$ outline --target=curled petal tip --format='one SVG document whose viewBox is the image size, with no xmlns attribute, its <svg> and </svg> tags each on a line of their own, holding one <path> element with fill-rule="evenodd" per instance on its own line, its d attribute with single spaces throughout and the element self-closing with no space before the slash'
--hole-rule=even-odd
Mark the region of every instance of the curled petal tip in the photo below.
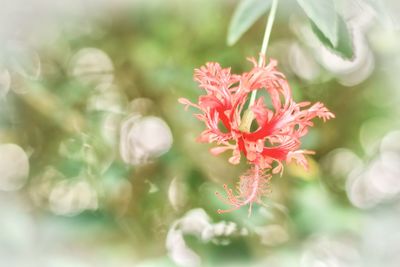
<svg viewBox="0 0 400 267">
<path fill-rule="evenodd" d="M 185 98 L 178 98 L 178 102 L 182 104 L 188 104 L 189 100 L 188 100 Z"/>
<path fill-rule="evenodd" d="M 215 147 L 210 149 L 210 153 L 214 155 L 218 155 L 230 149 L 231 148 L 226 146 L 224 147 Z"/>
</svg>

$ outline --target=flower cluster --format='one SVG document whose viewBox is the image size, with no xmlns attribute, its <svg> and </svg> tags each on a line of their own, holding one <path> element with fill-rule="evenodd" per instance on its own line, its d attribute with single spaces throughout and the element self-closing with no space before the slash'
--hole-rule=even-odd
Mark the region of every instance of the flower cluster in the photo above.
<svg viewBox="0 0 400 267">
<path fill-rule="evenodd" d="M 226 202 L 231 205 L 231 209 L 217 211 L 221 213 L 237 209 L 247 204 L 251 205 L 255 202 L 261 203 L 261 199 L 269 190 L 269 181 L 272 174 L 283 173 L 283 162 L 294 160 L 307 169 L 307 161 L 304 155 L 313 153 L 312 151 L 300 149 L 301 137 L 307 134 L 309 127 L 314 125 L 311 120 L 316 117 L 321 118 L 325 121 L 335 117 L 322 103 L 318 102 L 312 105 L 308 102 L 297 103 L 293 100 L 291 90 L 285 76 L 277 70 L 277 61 L 271 59 L 267 65 L 264 59 L 259 66 L 252 57 L 250 61 L 255 65 L 250 71 L 239 75 L 231 74 L 230 68 L 223 68 L 217 63 L 208 63 L 200 68 L 195 70 L 194 79 L 206 93 L 198 98 L 198 103 L 193 103 L 183 97 L 179 99 L 179 103 L 196 108 L 201 112 L 195 115 L 200 121 L 204 122 L 206 129 L 200 134 L 199 141 L 218 144 L 209 151 L 215 155 L 231 150 L 232 154 L 228 161 L 233 164 L 238 164 L 243 155 L 251 166 L 248 172 L 241 176 L 235 192 L 224 185 L 227 196 Z M 268 107 L 262 96 L 255 100 L 253 104 L 247 104 L 250 94 L 255 90 L 265 90 L 269 95 L 271 103 Z"/>
</svg>

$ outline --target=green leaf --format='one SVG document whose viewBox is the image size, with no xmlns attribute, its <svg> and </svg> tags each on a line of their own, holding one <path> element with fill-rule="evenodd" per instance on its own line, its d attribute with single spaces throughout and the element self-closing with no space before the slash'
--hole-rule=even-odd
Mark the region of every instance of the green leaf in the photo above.
<svg viewBox="0 0 400 267">
<path fill-rule="evenodd" d="M 230 46 L 236 43 L 247 30 L 271 7 L 272 0 L 242 0 L 238 5 L 231 20 L 228 31 L 227 42 Z"/>
<path fill-rule="evenodd" d="M 338 41 L 337 30 L 338 32 L 337 16 L 333 0 L 297 0 L 298 3 L 310 19 L 329 41 L 332 46 L 337 46 Z"/>
<path fill-rule="evenodd" d="M 311 21 L 311 26 L 314 33 L 323 44 L 337 54 L 347 59 L 351 60 L 354 55 L 354 51 L 353 47 L 352 36 L 348 28 L 346 23 L 341 16 L 337 16 L 338 24 L 338 41 L 336 46 L 333 46 L 326 36 L 322 33 L 316 25 Z"/>
</svg>

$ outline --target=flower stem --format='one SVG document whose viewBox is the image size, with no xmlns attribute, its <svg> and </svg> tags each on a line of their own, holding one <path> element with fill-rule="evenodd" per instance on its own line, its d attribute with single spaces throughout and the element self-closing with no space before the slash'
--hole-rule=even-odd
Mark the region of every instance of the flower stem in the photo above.
<svg viewBox="0 0 400 267">
<path fill-rule="evenodd" d="M 275 17 L 278 4 L 278 0 L 273 0 L 272 3 L 271 9 L 269 13 L 262 44 L 260 52 L 260 54 L 258 62 L 258 66 L 261 67 L 267 50 L 270 36 Z M 240 130 L 249 132 L 250 130 L 251 124 L 254 118 L 254 115 L 250 108 L 254 103 L 256 98 L 257 90 L 253 90 L 250 99 L 248 107 L 243 116 L 242 122 L 240 126 Z"/>
<path fill-rule="evenodd" d="M 265 31 L 263 40 L 260 52 L 260 54 L 258 62 L 258 66 L 261 67 L 268 48 L 269 40 L 271 34 L 272 28 L 275 18 L 277 8 L 278 4 L 278 0 L 273 0 L 270 12 L 268 18 Z M 254 103 L 257 91 L 255 89 L 252 93 L 249 105 L 249 107 L 253 105 Z"/>
</svg>

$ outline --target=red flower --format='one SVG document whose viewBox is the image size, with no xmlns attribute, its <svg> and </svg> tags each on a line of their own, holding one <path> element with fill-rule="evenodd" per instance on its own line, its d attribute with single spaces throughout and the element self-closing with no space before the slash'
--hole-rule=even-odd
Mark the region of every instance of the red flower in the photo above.
<svg viewBox="0 0 400 267">
<path fill-rule="evenodd" d="M 318 102 L 312 105 L 308 102 L 294 103 L 289 85 L 284 75 L 276 69 L 277 61 L 271 59 L 267 66 L 264 61 L 259 67 L 254 59 L 249 59 L 254 65 L 252 70 L 241 75 L 232 75 L 229 68 L 224 69 L 217 63 L 208 63 L 195 71 L 194 78 L 200 88 L 204 89 L 206 94 L 199 97 L 197 105 L 184 98 L 180 98 L 179 102 L 187 106 L 193 106 L 200 110 L 199 114 L 194 115 L 206 124 L 206 129 L 200 134 L 199 141 L 218 144 L 210 150 L 212 154 L 217 155 L 228 150 L 232 150 L 232 156 L 228 161 L 233 164 L 239 164 L 242 153 L 252 166 L 249 172 L 241 176 L 237 189 L 238 195 L 234 195 L 233 191 L 225 186 L 228 202 L 234 208 L 222 212 L 230 211 L 245 205 L 255 202 L 261 202 L 261 197 L 267 193 L 270 174 L 266 174 L 269 169 L 274 173 L 282 173 L 284 161 L 289 162 L 293 159 L 307 169 L 307 159 L 303 156 L 314 152 L 300 149 L 301 142 L 300 138 L 307 134 L 309 126 L 313 126 L 312 119 L 316 117 L 321 118 L 325 121 L 335 117 L 322 103 Z M 271 107 L 266 105 L 263 97 L 259 97 L 250 108 L 252 115 L 242 115 L 245 106 L 252 91 L 266 89 L 270 97 Z M 257 125 L 254 131 L 250 131 L 253 116 Z"/>
</svg>

